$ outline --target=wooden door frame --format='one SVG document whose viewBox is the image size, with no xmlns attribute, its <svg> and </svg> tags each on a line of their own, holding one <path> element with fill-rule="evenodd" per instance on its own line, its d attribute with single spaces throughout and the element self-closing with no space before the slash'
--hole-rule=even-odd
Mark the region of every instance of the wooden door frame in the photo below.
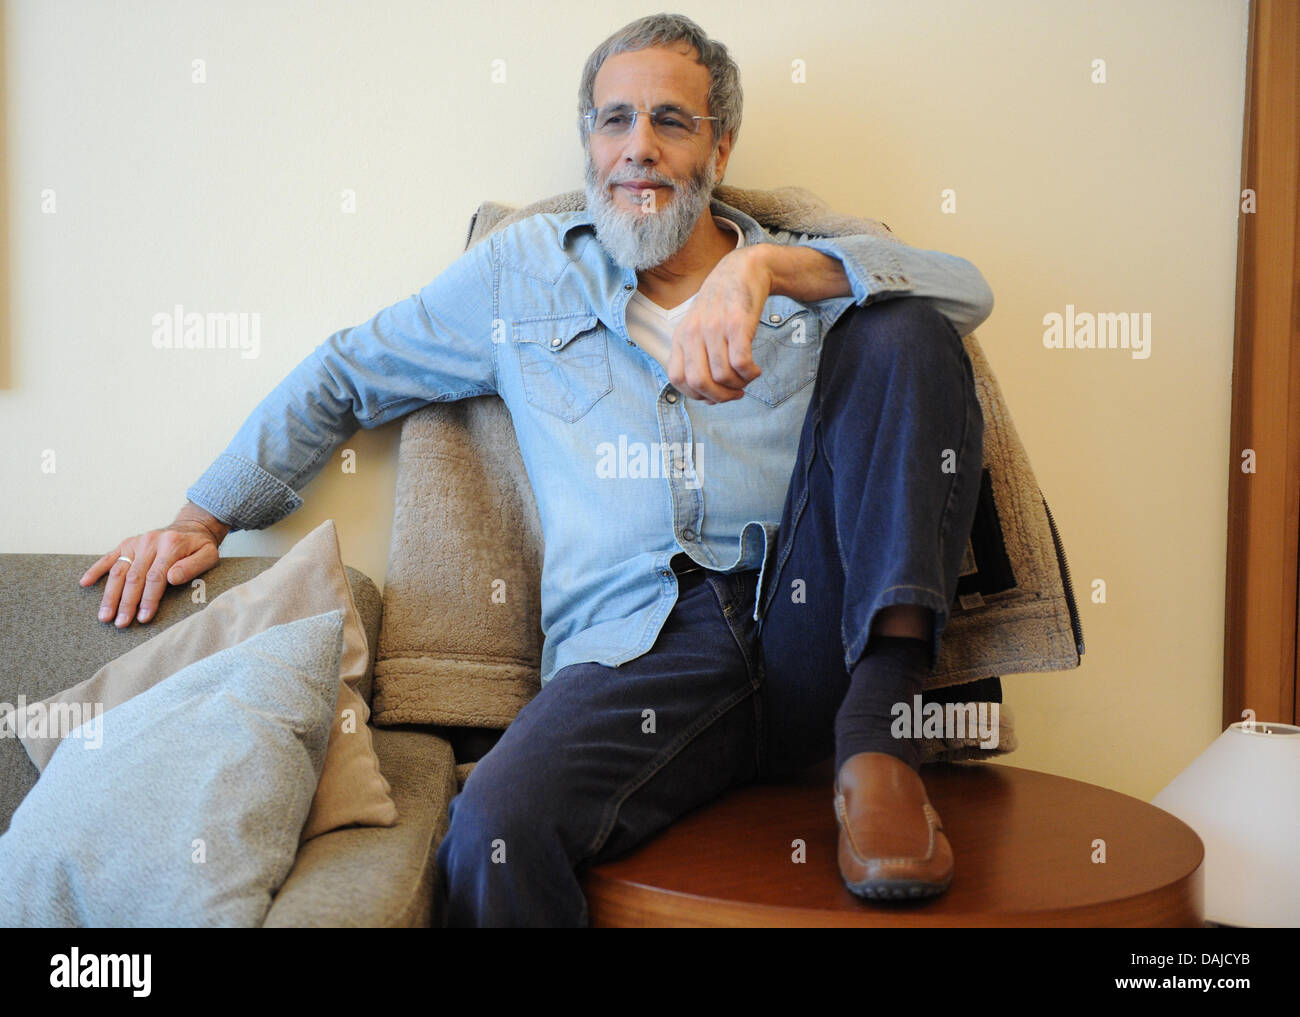
<svg viewBox="0 0 1300 1017">
<path fill-rule="evenodd" d="M 1296 112 L 1300 87 L 1300 6 L 1292 0 L 1253 0 L 1250 11 L 1241 189 L 1254 191 L 1255 212 L 1240 210 L 1229 476 L 1223 703 L 1223 725 L 1242 720 L 1244 710 L 1253 710 L 1257 720 L 1297 724 L 1300 647 L 1296 578 L 1300 575 L 1300 257 L 1300 120 Z M 1244 470 L 1249 451 L 1253 450 L 1254 472 Z"/>
</svg>

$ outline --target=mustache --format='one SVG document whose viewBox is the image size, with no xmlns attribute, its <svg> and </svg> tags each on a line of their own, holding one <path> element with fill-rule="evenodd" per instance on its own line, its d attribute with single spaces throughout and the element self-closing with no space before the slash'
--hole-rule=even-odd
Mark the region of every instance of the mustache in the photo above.
<svg viewBox="0 0 1300 1017">
<path fill-rule="evenodd" d="M 653 172 L 616 170 L 607 177 L 605 183 L 608 187 L 640 180 L 647 180 L 656 185 L 676 188 L 677 184 L 674 180 Z"/>
</svg>

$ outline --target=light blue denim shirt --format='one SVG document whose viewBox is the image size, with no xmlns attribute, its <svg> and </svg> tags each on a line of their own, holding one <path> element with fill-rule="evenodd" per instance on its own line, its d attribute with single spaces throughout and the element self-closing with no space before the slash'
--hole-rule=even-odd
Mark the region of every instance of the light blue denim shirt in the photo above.
<svg viewBox="0 0 1300 1017">
<path fill-rule="evenodd" d="M 680 550 L 701 565 L 724 571 L 758 569 L 762 592 L 825 334 L 847 307 L 905 295 L 930 300 L 964 337 L 988 317 L 994 301 L 981 272 L 962 258 L 867 235 L 810 239 L 766 232 L 752 217 L 715 199 L 711 211 L 741 225 L 747 243 L 797 243 L 841 260 L 853 295 L 805 304 L 781 295 L 767 298 L 751 349 L 761 372 L 739 400 L 712 405 L 679 394 L 661 364 L 631 340 L 624 311 L 639 282 L 634 271 L 617 266 L 600 247 L 588 212 L 537 215 L 499 230 L 469 249 L 420 292 L 387 308 L 363 324 L 335 332 L 299 364 L 252 413 L 223 453 L 187 492 L 187 498 L 235 529 L 264 529 L 299 508 L 300 492 L 355 430 L 383 425 L 432 402 L 498 394 L 513 419 L 523 461 L 535 495 L 545 542 L 542 578 L 543 684 L 568 664 L 590 661 L 616 667 L 649 651 L 677 599 L 677 581 L 668 561 Z"/>
</svg>

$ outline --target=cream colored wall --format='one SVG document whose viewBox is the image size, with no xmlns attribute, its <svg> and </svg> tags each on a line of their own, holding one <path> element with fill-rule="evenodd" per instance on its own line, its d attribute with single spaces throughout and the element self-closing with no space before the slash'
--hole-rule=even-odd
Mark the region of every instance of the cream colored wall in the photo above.
<svg viewBox="0 0 1300 1017">
<path fill-rule="evenodd" d="M 1088 651 L 1080 670 L 1005 679 L 1022 746 L 1005 761 L 1099 783 L 1148 799 L 1219 732 L 1231 346 L 1247 8 L 1246 0 L 900 2 L 695 3 L 682 10 L 733 49 L 746 87 L 746 121 L 725 182 L 751 188 L 803 184 L 845 210 L 884 218 L 908 243 L 967 256 L 985 273 L 997 297 L 993 316 L 978 332 L 1060 526 L 1079 590 Z M 101 3 L 13 0 L 5 5 L 9 345 L 0 351 L 3 499 L 0 551 L 106 552 L 122 537 L 165 524 L 259 400 L 325 337 L 418 290 L 460 253 L 469 215 L 484 198 L 519 204 L 581 185 L 582 159 L 573 124 L 577 77 L 586 54 L 614 28 L 652 11 L 639 5 L 387 2 Z M 346 560 L 382 582 L 388 553 L 398 424 L 356 435 L 357 474 L 331 467 L 305 490 L 305 507 L 269 531 L 231 535 L 226 554 L 280 554 L 327 516 L 337 520 Z M 260 312 L 263 344 L 256 360 L 221 351 L 157 351 L 150 343 L 152 315 L 179 303 L 190 309 Z M 1042 317 L 1071 303 L 1079 310 L 1152 314 L 1151 356 L 1141 361 L 1120 350 L 1045 350 Z M 956 214 L 940 211 L 942 189 L 956 190 Z M 356 214 L 339 211 L 344 189 L 356 191 Z M 1105 59 L 1107 82 L 1092 84 L 1092 60 Z M 206 62 L 207 83 L 191 83 L 192 61 Z M 1095 580 L 1106 582 L 1106 603 L 1089 600 Z M 806 82 L 791 81 L 794 60 L 804 61 Z M 495 60 L 504 61 L 505 82 L 490 80 Z M 47 448 L 56 453 L 54 473 L 40 467 Z M 41 211 L 47 188 L 58 211 Z"/>
</svg>

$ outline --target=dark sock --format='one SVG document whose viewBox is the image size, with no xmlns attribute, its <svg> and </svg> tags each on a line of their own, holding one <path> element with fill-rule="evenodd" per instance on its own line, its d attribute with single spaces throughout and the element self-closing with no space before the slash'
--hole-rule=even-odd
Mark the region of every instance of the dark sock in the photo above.
<svg viewBox="0 0 1300 1017">
<path fill-rule="evenodd" d="M 894 706 L 900 702 L 906 703 L 910 712 L 913 705 L 913 696 L 921 693 L 923 681 L 929 674 L 930 641 L 918 638 L 876 635 L 871 638 L 866 651 L 852 672 L 850 686 L 838 710 L 835 723 L 837 775 L 848 757 L 863 752 L 884 752 L 899 758 L 915 770 L 919 770 L 921 751 L 919 741 L 911 737 L 894 738 L 889 730 L 895 719 Z"/>
</svg>

